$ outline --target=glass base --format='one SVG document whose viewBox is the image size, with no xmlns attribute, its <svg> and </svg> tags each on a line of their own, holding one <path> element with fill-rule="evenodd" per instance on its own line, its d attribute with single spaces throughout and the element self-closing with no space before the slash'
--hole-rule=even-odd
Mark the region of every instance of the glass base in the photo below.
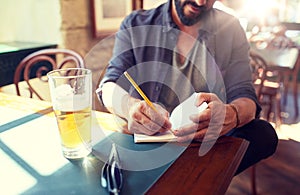
<svg viewBox="0 0 300 195">
<path fill-rule="evenodd" d="M 82 145 L 82 146 L 75 148 L 69 148 L 63 147 L 63 149 L 62 149 L 64 157 L 68 159 L 78 159 L 83 158 L 89 155 L 92 151 L 92 146 L 90 145 Z"/>
</svg>

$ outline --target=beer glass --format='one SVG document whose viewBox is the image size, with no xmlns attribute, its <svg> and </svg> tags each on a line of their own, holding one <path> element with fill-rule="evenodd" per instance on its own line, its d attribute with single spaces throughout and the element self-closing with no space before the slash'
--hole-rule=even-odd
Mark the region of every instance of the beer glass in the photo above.
<svg viewBox="0 0 300 195">
<path fill-rule="evenodd" d="M 92 74 L 90 70 L 82 68 L 68 68 L 66 69 L 59 69 L 51 71 L 47 74 L 49 83 L 51 99 L 53 108 L 56 118 L 60 135 L 63 155 L 69 159 L 85 158 L 92 150 L 91 139 L 91 120 L 92 94 Z"/>
</svg>

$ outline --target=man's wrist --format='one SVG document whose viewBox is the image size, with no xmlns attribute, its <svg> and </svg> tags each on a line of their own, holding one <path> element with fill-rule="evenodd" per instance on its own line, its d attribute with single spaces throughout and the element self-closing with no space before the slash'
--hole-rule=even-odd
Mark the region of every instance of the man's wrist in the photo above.
<svg viewBox="0 0 300 195">
<path fill-rule="evenodd" d="M 234 112 L 236 116 L 236 123 L 235 128 L 238 128 L 240 124 L 240 119 L 238 114 L 238 110 L 236 106 L 237 105 L 231 104 L 228 105 L 232 108 L 232 109 Z"/>
</svg>

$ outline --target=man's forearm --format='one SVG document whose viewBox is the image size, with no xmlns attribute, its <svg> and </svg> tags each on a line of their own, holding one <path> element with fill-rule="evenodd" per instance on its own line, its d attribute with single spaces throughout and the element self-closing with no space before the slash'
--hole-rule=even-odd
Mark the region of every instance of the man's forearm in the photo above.
<svg viewBox="0 0 300 195">
<path fill-rule="evenodd" d="M 114 82 L 108 82 L 103 84 L 102 89 L 102 99 L 105 106 L 110 112 L 127 119 L 128 115 L 128 109 L 130 105 L 130 102 L 134 101 L 134 98 L 133 98 L 129 95 L 127 91 L 126 91 Z"/>
</svg>

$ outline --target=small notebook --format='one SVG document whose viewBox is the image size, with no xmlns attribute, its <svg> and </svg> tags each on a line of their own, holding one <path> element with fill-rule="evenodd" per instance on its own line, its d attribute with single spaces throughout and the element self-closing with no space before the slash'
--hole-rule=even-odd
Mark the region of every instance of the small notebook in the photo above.
<svg viewBox="0 0 300 195">
<path fill-rule="evenodd" d="M 192 121 L 189 119 L 190 115 L 196 114 L 201 112 L 205 110 L 208 106 L 206 102 L 203 103 L 198 107 L 195 106 L 195 103 L 197 95 L 195 92 L 194 94 L 177 106 L 172 112 L 170 116 L 170 121 L 172 124 L 172 129 L 178 129 L 178 128 L 191 123 Z M 136 143 L 149 142 L 172 142 L 176 141 L 177 137 L 170 131 L 166 131 L 166 132 L 156 134 L 151 136 L 143 134 L 134 134 L 134 142 Z"/>
</svg>

